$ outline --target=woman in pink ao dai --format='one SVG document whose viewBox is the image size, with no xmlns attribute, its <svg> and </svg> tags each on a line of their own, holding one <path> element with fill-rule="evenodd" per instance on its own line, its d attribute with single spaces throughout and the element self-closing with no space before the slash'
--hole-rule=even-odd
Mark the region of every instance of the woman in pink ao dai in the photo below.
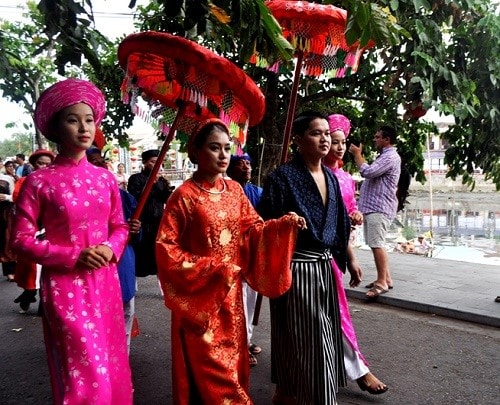
<svg viewBox="0 0 500 405">
<path fill-rule="evenodd" d="M 49 139 L 59 145 L 59 153 L 53 164 L 44 170 L 36 171 L 26 179 L 17 202 L 13 236 L 13 246 L 17 253 L 42 265 L 42 293 L 44 334 L 53 394 L 54 404 L 132 404 L 132 384 L 127 349 L 121 294 L 116 265 L 126 244 L 129 226 L 124 221 L 118 187 L 112 173 L 105 169 L 93 166 L 87 160 L 85 152 L 93 143 L 96 128 L 105 114 L 105 102 L 102 93 L 90 82 L 77 79 L 67 79 L 48 88 L 38 100 L 35 115 L 36 127 Z M 41 222 L 46 228 L 46 239 L 42 241 L 33 238 Z"/>
</svg>

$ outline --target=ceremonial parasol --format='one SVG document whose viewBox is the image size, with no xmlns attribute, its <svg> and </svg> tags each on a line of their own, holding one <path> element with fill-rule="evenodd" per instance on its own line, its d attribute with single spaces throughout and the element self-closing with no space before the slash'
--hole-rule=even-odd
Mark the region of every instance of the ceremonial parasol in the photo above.
<svg viewBox="0 0 500 405">
<path fill-rule="evenodd" d="M 363 51 L 375 45 L 371 40 L 366 47 L 361 47 L 358 42 L 348 46 L 345 37 L 347 11 L 331 5 L 325 5 L 303 1 L 281 0 L 271 0 L 266 2 L 266 5 L 282 27 L 283 35 L 295 48 L 296 64 L 287 115 L 281 159 L 281 164 L 286 161 L 292 123 L 296 105 L 299 80 L 301 70 L 305 75 L 317 77 L 322 76 L 340 78 L 356 72 Z M 255 54 L 254 62 L 260 66 L 265 66 L 266 62 Z"/>
<path fill-rule="evenodd" d="M 244 146 L 248 127 L 259 123 L 265 112 L 265 99 L 259 88 L 245 72 L 231 62 L 196 43 L 181 37 L 159 32 L 143 32 L 127 36 L 121 43 L 118 49 L 118 61 L 127 74 L 122 85 L 122 95 L 124 102 L 129 103 L 136 114 L 140 112 L 138 100 L 140 96 L 150 105 L 150 115 L 158 122 L 160 129 L 166 136 L 164 143 L 143 191 L 133 218 L 138 219 L 154 182 L 163 160 L 176 131 L 181 136 L 187 137 L 199 122 L 213 117 L 220 118 L 228 126 L 231 136 L 240 149 Z"/>
<path fill-rule="evenodd" d="M 283 35 L 295 48 L 296 63 L 286 121 L 280 164 L 286 163 L 291 133 L 291 128 L 295 112 L 300 75 L 301 71 L 306 75 L 316 77 L 320 76 L 341 78 L 356 72 L 363 51 L 375 45 L 371 40 L 364 48 L 357 42 L 348 46 L 345 36 L 347 17 L 347 11 L 331 5 L 325 5 L 304 1 L 282 0 L 268 0 L 265 4 L 279 23 L 283 31 Z M 258 294 L 254 316 L 253 325 L 258 325 L 262 296 Z M 252 61 L 259 66 L 266 66 L 266 61 L 255 55 Z M 278 69 L 274 65 L 271 69 Z"/>
</svg>

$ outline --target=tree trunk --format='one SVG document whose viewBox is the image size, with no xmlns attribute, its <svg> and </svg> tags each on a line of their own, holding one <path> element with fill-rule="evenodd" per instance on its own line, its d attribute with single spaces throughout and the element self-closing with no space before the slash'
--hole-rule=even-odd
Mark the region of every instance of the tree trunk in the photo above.
<svg viewBox="0 0 500 405">
<path fill-rule="evenodd" d="M 266 72 L 266 113 L 262 122 L 255 130 L 259 138 L 264 140 L 263 143 L 258 145 L 258 160 L 260 164 L 256 171 L 258 175 L 258 179 L 257 183 L 262 185 L 264 183 L 268 173 L 279 166 L 282 148 L 284 123 L 282 114 L 280 114 L 278 96 L 278 84 L 279 76 L 271 72 Z"/>
</svg>

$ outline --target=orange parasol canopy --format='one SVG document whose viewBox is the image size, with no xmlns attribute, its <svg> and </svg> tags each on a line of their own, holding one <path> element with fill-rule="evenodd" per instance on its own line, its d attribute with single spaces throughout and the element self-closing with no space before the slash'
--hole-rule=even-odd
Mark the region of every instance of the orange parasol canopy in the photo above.
<svg viewBox="0 0 500 405">
<path fill-rule="evenodd" d="M 259 123 L 265 113 L 265 99 L 260 89 L 246 73 L 231 62 L 196 43 L 184 38 L 161 32 L 143 32 L 127 36 L 118 47 L 118 59 L 121 66 L 127 73 L 121 88 L 124 101 L 130 103 L 135 112 L 140 111 L 136 100 L 141 95 L 152 107 L 151 117 L 159 120 L 164 133 L 168 132 L 179 106 L 183 105 L 183 114 L 176 129 L 180 132 L 189 135 L 198 122 L 214 117 L 219 118 L 227 124 L 233 137 L 241 145 L 245 145 L 247 128 Z"/>
<path fill-rule="evenodd" d="M 126 74 L 122 86 L 122 96 L 124 101 L 130 103 L 135 114 L 141 112 L 138 102 L 139 96 L 148 102 L 151 108 L 150 116 L 160 122 L 160 128 L 166 137 L 155 164 L 150 173 L 132 218 L 138 220 L 163 161 L 176 132 L 189 136 L 197 124 L 210 118 L 220 118 L 228 127 L 238 149 L 245 145 L 248 126 L 260 123 L 265 111 L 265 101 L 264 96 L 256 84 L 238 67 L 226 59 L 192 41 L 166 33 L 150 31 L 129 35 L 120 44 L 118 50 L 118 60 Z"/>
</svg>

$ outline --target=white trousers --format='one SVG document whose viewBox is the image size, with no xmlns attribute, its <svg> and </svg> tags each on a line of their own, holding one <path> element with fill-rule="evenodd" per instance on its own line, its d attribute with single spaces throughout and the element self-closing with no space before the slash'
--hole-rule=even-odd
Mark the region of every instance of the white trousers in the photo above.
<svg viewBox="0 0 500 405">
<path fill-rule="evenodd" d="M 345 367 L 346 375 L 349 380 L 354 381 L 361 377 L 369 372 L 369 368 L 365 364 L 356 351 L 354 351 L 350 343 L 346 338 L 344 334 L 342 334 L 344 354 L 344 363 Z"/>
<path fill-rule="evenodd" d="M 130 351 L 131 333 L 132 331 L 133 323 L 135 312 L 135 297 L 133 297 L 130 301 L 123 303 L 123 307 L 125 320 L 125 327 L 127 342 L 128 354 Z"/>
<path fill-rule="evenodd" d="M 243 300 L 245 317 L 246 321 L 247 331 L 247 340 L 249 347 L 251 344 L 251 340 L 252 338 L 254 325 L 252 323 L 255 311 L 256 302 L 258 293 L 252 289 L 246 282 L 243 282 Z"/>
</svg>

